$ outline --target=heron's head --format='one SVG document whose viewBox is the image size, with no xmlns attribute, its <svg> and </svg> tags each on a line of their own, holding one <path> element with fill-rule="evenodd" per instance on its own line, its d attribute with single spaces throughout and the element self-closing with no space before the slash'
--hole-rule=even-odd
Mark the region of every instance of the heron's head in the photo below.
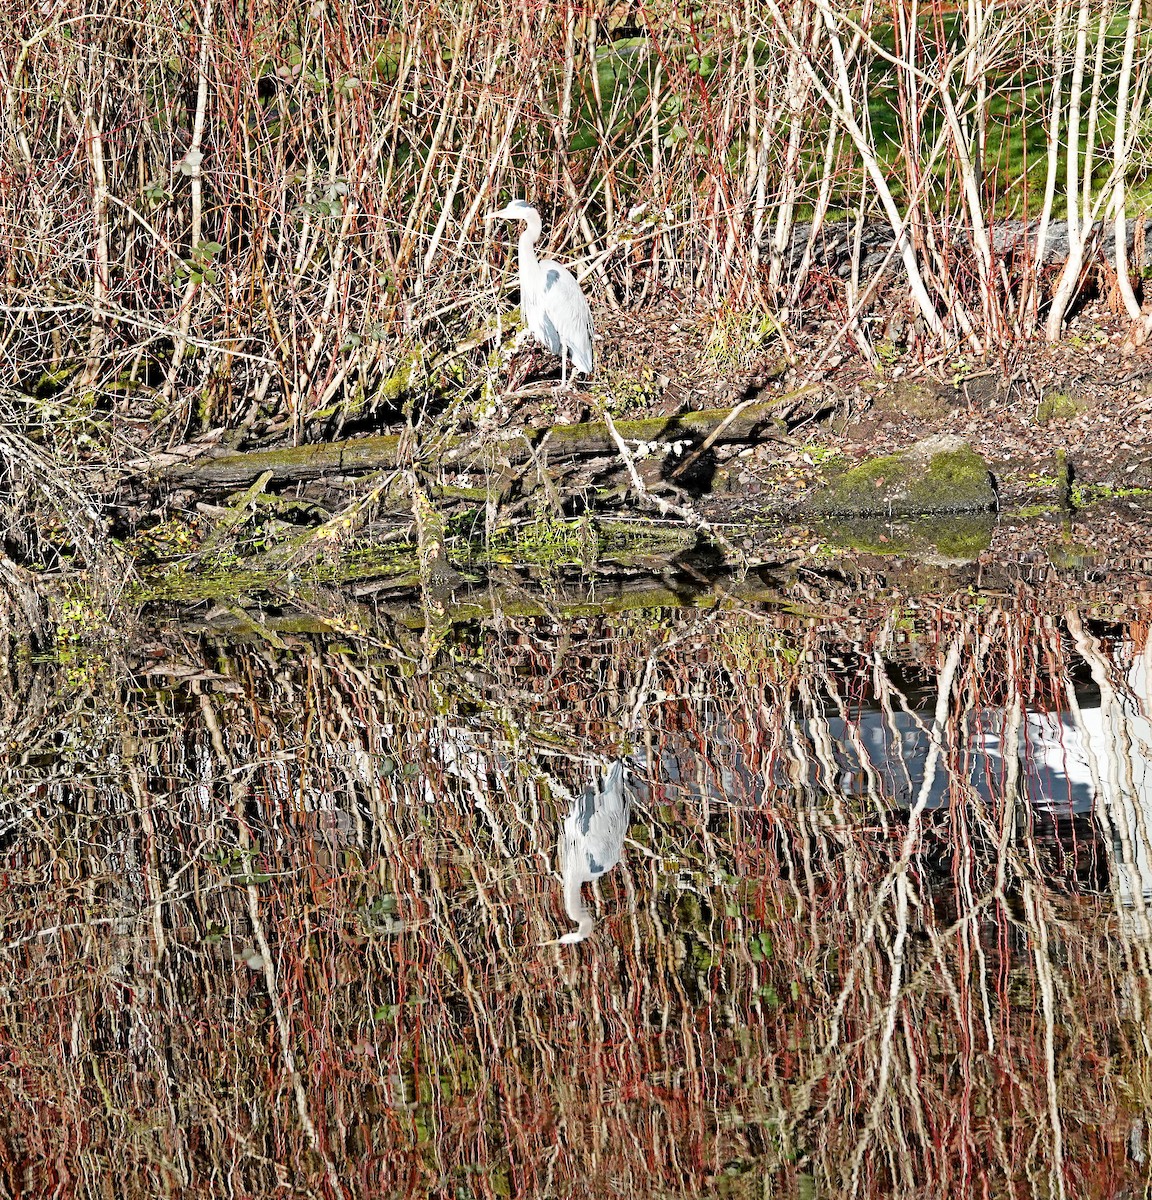
<svg viewBox="0 0 1152 1200">
<path fill-rule="evenodd" d="M 558 938 L 539 943 L 541 946 L 554 945 L 568 945 L 580 943 L 589 937 L 595 926 L 594 920 L 590 914 L 584 912 L 578 917 L 572 917 L 578 921 L 578 929 L 567 933 Z"/>
<path fill-rule="evenodd" d="M 488 214 L 487 219 L 529 220 L 538 216 L 536 209 L 529 205 L 525 200 L 517 198 L 513 200 L 504 208 L 498 211 Z"/>
<path fill-rule="evenodd" d="M 556 939 L 549 940 L 539 943 L 540 946 L 563 945 L 577 944 L 585 940 L 591 932 L 592 922 L 589 921 L 587 931 L 582 925 L 580 930 L 570 932 Z"/>
</svg>

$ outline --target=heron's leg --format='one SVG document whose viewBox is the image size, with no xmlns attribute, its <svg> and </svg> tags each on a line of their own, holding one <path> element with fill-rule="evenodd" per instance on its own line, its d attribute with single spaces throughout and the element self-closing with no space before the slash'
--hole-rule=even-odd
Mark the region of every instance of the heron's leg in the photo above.
<svg viewBox="0 0 1152 1200">
<path fill-rule="evenodd" d="M 562 368 L 562 391 L 567 388 L 566 370 L 567 366 L 567 348 L 562 344 L 560 358 L 561 356 Z"/>
</svg>

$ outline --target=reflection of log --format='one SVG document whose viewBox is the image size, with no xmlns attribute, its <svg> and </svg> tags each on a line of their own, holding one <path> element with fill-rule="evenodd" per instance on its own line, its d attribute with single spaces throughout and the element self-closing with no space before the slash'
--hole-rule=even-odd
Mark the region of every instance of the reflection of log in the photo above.
<svg viewBox="0 0 1152 1200">
<path fill-rule="evenodd" d="M 675 585 L 654 575 L 628 579 L 598 579 L 594 586 L 552 583 L 545 589 L 511 575 L 484 588 L 461 588 L 459 595 L 445 595 L 443 599 L 447 624 L 488 618 L 495 612 L 514 617 L 552 616 L 567 619 L 658 608 L 713 608 L 719 603 L 765 603 L 797 605 L 780 582 L 766 582 L 754 574 L 743 577 L 719 577 L 714 583 L 678 581 Z M 282 638 L 297 634 L 347 633 L 352 623 L 348 611 L 343 609 L 335 620 L 318 613 L 290 612 L 272 615 L 232 608 L 217 608 L 209 619 L 181 618 L 185 632 L 223 634 L 242 640 L 263 640 L 282 646 Z M 417 631 L 424 627 L 426 613 L 417 593 L 376 600 L 370 609 L 364 602 L 356 625 L 360 632 L 372 628 L 375 617 L 387 617 L 395 628 Z"/>
<path fill-rule="evenodd" d="M 183 486 L 241 486 L 270 471 L 272 481 L 282 482 L 317 478 L 329 475 L 385 470 L 409 464 L 414 459 L 410 438 L 388 435 L 272 450 L 232 453 L 175 462 L 170 455 L 153 460 L 150 468 L 165 481 Z M 615 422 L 617 430 L 628 442 L 696 445 L 718 430 L 718 442 L 748 441 L 782 425 L 788 414 L 819 389 L 807 388 L 734 410 L 726 409 L 690 412 L 674 416 Z M 440 463 L 479 467 L 489 464 L 522 462 L 544 449 L 551 460 L 601 454 L 616 455 L 616 446 L 602 421 L 525 430 L 497 441 L 492 435 L 448 438 L 437 444 Z"/>
</svg>

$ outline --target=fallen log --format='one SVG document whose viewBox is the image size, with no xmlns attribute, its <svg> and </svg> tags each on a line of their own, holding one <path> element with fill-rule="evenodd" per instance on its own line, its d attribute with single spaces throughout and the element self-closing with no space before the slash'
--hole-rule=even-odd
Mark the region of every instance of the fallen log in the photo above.
<svg viewBox="0 0 1152 1200">
<path fill-rule="evenodd" d="M 142 464 L 148 474 L 172 485 L 192 487 L 244 487 L 268 472 L 270 482 L 295 482 L 335 475 L 364 473 L 409 466 L 421 456 L 409 435 L 380 435 L 279 449 L 210 454 L 190 460 L 176 459 L 170 453 Z M 779 434 L 789 413 L 820 390 L 812 385 L 762 402 L 725 409 L 704 410 L 638 420 L 614 422 L 618 432 L 628 443 L 671 447 L 679 442 L 687 452 L 712 436 L 716 442 L 742 442 Z M 492 434 L 455 436 L 436 444 L 441 464 L 477 468 L 523 462 L 544 451 L 553 460 L 592 455 L 616 455 L 617 447 L 604 422 L 590 422 L 522 430 L 496 437 Z"/>
</svg>

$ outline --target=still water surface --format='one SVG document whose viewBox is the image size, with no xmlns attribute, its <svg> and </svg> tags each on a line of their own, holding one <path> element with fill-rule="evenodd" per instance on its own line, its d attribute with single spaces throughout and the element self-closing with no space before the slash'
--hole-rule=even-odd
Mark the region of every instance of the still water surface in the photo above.
<svg viewBox="0 0 1152 1200">
<path fill-rule="evenodd" d="M 1147 609 L 1136 600 L 1122 612 L 1042 611 L 1022 604 L 863 606 L 800 616 L 750 606 L 556 621 L 497 618 L 434 647 L 382 627 L 358 638 L 239 640 L 160 627 L 133 655 L 129 676 L 95 664 L 12 660 L 4 680 L 3 885 L 0 889 L 0 1185 L 9 1195 L 495 1197 L 1123 1196 L 1145 1191 L 1152 1066 L 1148 1037 L 1152 940 L 1152 656 Z"/>
</svg>

